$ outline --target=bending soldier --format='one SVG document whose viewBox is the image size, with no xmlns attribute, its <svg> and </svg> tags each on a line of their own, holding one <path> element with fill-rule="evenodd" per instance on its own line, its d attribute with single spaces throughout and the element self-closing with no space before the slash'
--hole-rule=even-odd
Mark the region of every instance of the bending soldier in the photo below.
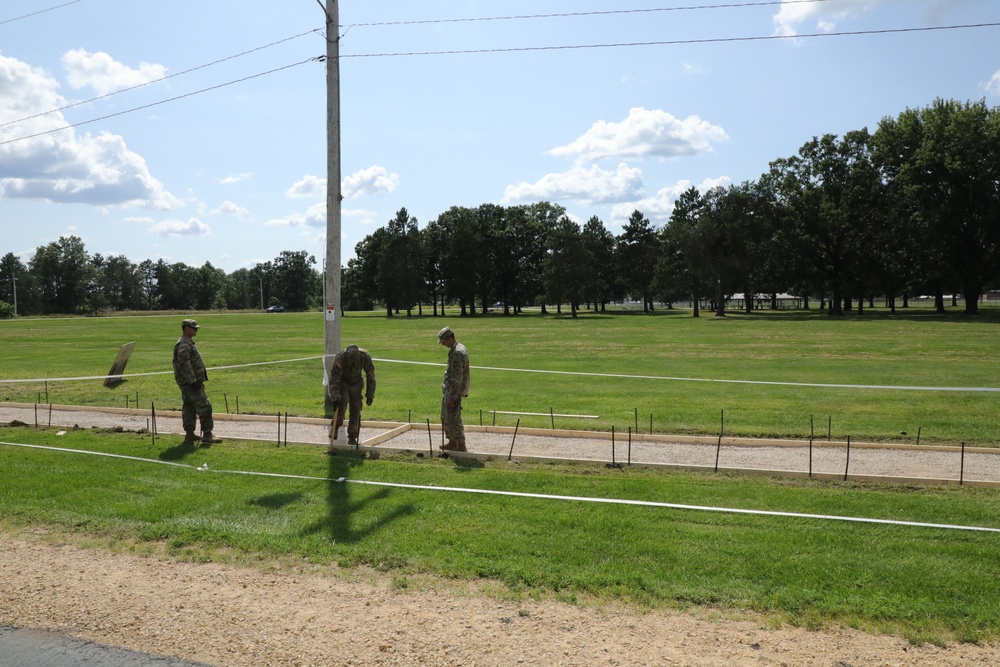
<svg viewBox="0 0 1000 667">
<path fill-rule="evenodd" d="M 374 398 L 376 387 L 375 369 L 372 358 L 366 350 L 352 344 L 335 356 L 329 372 L 329 390 L 332 403 L 337 412 L 334 434 L 345 422 L 345 411 L 350 410 L 347 432 L 349 445 L 357 445 L 360 431 L 362 404 L 362 390 L 364 390 L 365 403 L 370 406 Z"/>
</svg>

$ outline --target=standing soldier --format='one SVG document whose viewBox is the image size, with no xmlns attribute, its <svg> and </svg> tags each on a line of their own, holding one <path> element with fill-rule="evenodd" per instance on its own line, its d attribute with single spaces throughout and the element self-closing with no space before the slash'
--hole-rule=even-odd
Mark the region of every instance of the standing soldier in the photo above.
<svg viewBox="0 0 1000 667">
<path fill-rule="evenodd" d="M 352 344 L 335 356 L 329 372 L 329 390 L 333 407 L 337 410 L 337 418 L 333 428 L 335 435 L 344 422 L 345 413 L 350 407 L 350 414 L 347 432 L 349 445 L 357 445 L 360 431 L 362 404 L 362 389 L 365 388 L 365 401 L 368 406 L 372 404 L 376 388 L 375 370 L 372 358 L 366 350 Z"/>
<path fill-rule="evenodd" d="M 206 444 L 218 443 L 222 440 L 213 436 L 214 424 L 212 406 L 207 396 L 204 385 L 207 380 L 207 370 L 193 339 L 200 328 L 195 319 L 183 319 L 182 324 L 182 335 L 175 345 L 173 353 L 173 365 L 175 380 L 181 391 L 182 397 L 182 422 L 185 432 L 184 444 L 192 444 L 200 441 Z M 202 433 L 200 438 L 195 434 L 196 422 L 200 421 Z"/>
<path fill-rule="evenodd" d="M 461 416 L 462 398 L 468 396 L 470 387 L 470 374 L 469 355 L 465 346 L 457 341 L 451 327 L 444 327 L 438 334 L 439 343 L 448 347 L 448 361 L 442 388 L 441 421 L 448 442 L 441 446 L 441 450 L 467 452 L 465 441 L 464 426 Z"/>
</svg>

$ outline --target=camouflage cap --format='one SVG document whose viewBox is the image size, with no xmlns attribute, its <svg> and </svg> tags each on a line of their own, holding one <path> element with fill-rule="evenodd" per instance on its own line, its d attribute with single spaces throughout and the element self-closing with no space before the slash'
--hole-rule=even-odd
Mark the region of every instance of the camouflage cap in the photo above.
<svg viewBox="0 0 1000 667">
<path fill-rule="evenodd" d="M 438 341 L 441 342 L 450 338 L 454 338 L 454 333 L 450 327 L 444 327 L 437 333 Z"/>
<path fill-rule="evenodd" d="M 197 322 L 197 320 L 193 319 L 184 319 L 182 322 L 182 328 L 189 327 L 196 329 L 196 330 L 200 328 Z"/>
</svg>

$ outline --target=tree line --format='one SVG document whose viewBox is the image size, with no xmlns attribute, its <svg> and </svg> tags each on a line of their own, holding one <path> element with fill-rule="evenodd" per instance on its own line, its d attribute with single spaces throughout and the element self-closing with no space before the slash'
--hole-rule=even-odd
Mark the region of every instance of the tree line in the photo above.
<svg viewBox="0 0 1000 667">
<path fill-rule="evenodd" d="M 456 302 L 464 315 L 499 307 L 517 313 L 524 305 L 567 304 L 574 316 L 581 307 L 603 310 L 608 303 L 627 299 L 641 301 L 646 312 L 657 303 L 692 302 L 696 318 L 703 302 L 721 316 L 731 295 L 743 293 L 746 310 L 753 309 L 756 296 L 796 295 L 807 308 L 813 298 L 833 316 L 882 298 L 894 312 L 898 302 L 905 306 L 910 295 L 934 295 L 938 310 L 944 310 L 944 294 L 964 294 L 966 313 L 977 313 L 980 297 L 1000 279 L 1000 111 L 981 102 L 963 103 L 938 99 L 930 106 L 883 119 L 874 133 L 865 129 L 810 139 L 793 156 L 774 160 L 758 179 L 702 192 L 692 187 L 679 197 L 667 224 L 658 229 L 637 209 L 616 237 L 594 216 L 581 226 L 570 220 L 562 207 L 547 202 L 507 208 L 487 203 L 477 208 L 453 207 L 421 229 L 404 208 L 386 225 L 359 243 L 344 275 L 344 297 L 355 308 L 385 307 L 386 315 Z"/>
<path fill-rule="evenodd" d="M 273 260 L 259 264 L 252 269 L 239 269 L 229 274 L 207 262 L 199 268 L 181 263 L 145 260 L 137 264 L 124 256 L 89 255 L 80 237 L 68 236 L 38 248 L 26 266 L 13 252 L 0 257 L 0 317 L 10 317 L 16 311 L 18 315 L 87 314 L 111 310 L 143 311 L 156 310 L 242 310 L 262 308 L 266 305 L 285 304 L 293 310 L 322 306 L 322 279 L 314 268 L 315 258 L 304 251 L 284 251 Z"/>
<path fill-rule="evenodd" d="M 464 316 L 496 309 L 514 315 L 527 306 L 567 308 L 574 317 L 581 308 L 603 310 L 611 303 L 634 299 L 650 312 L 656 303 L 692 302 L 696 318 L 703 303 L 722 316 L 732 294 L 744 294 L 744 309 L 753 310 L 755 298 L 792 294 L 808 309 L 811 299 L 834 316 L 863 306 L 879 297 L 893 310 L 913 295 L 933 295 L 940 311 L 946 294 L 963 294 L 966 313 L 977 313 L 980 297 L 1000 279 L 1000 111 L 981 102 L 939 101 L 883 119 L 873 133 L 866 129 L 811 138 L 793 156 L 774 160 L 758 179 L 702 192 L 692 187 L 679 197 L 666 225 L 658 227 L 636 209 L 616 236 L 595 216 L 581 225 L 569 218 L 564 207 L 548 202 L 514 206 L 451 207 L 422 228 L 404 207 L 390 221 L 356 245 L 355 255 L 341 271 L 341 302 L 343 310 L 383 309 L 388 316 L 456 305 Z M 9 302 L 16 282 L 19 313 L 73 313 L 103 309 L 245 309 L 280 303 L 291 310 L 322 307 L 322 280 L 307 252 L 286 252 L 266 264 L 228 274 L 207 264 L 201 267 L 146 261 L 136 265 L 123 257 L 88 256 L 79 238 L 69 237 L 40 248 L 26 267 L 10 252 L 0 260 L 0 301 Z"/>
</svg>

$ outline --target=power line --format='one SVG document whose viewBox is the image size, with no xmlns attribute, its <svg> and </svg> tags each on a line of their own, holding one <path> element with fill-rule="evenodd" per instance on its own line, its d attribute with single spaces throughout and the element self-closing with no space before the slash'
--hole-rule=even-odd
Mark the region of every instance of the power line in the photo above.
<svg viewBox="0 0 1000 667">
<path fill-rule="evenodd" d="M 741 37 L 672 40 L 659 41 L 550 46 L 526 47 L 510 47 L 440 51 L 404 52 L 389 52 L 365 54 L 353 54 L 341 55 L 341 58 L 406 57 L 413 56 L 524 52 L 652 46 L 681 45 L 778 40 L 889 34 L 895 34 L 993 27 L 1000 27 L 1000 22 L 911 28 L 895 28 L 868 30 L 813 33 L 790 35 L 776 35 Z"/>
<path fill-rule="evenodd" d="M 0 20 L 0 25 L 20 20 L 50 11 L 71 5 L 83 1 L 81 0 L 73 0 L 56 6 L 41 10 L 21 16 L 1 21 Z"/>
<path fill-rule="evenodd" d="M 644 13 L 706 10 L 741 8 L 753 8 L 779 5 L 802 4 L 812 4 L 828 2 L 833 0 L 767 0 L 762 2 L 751 2 L 657 8 L 614 10 L 505 16 L 460 18 L 454 19 L 435 19 L 400 21 L 362 23 L 348 24 L 342 27 L 350 28 L 357 27 L 373 27 L 470 22 L 514 20 L 599 16 Z"/>
<path fill-rule="evenodd" d="M 0 142 L 0 146 L 49 134 L 108 119 L 185 98 L 250 80 L 312 62 L 321 61 L 322 57 L 313 57 L 302 61 L 224 83 L 148 104 L 84 121 L 79 122 L 21 137 Z"/>
<path fill-rule="evenodd" d="M 252 49 L 208 63 L 184 70 L 179 72 L 85 100 L 76 102 L 54 109 L 16 120 L 0 123 L 0 128 L 30 120 L 46 115 L 63 111 L 68 109 L 108 98 L 116 95 L 203 69 L 231 60 L 287 42 L 295 39 L 321 31 L 321 29 L 315 29 Z"/>
<path fill-rule="evenodd" d="M 1000 22 L 911 28 L 894 28 L 871 30 L 812 33 L 793 35 L 778 35 L 720 38 L 713 38 L 640 42 L 528 47 L 516 47 L 414 52 L 394 52 L 340 55 L 340 59 L 349 58 L 405 57 L 432 55 L 452 55 L 494 53 L 529 52 L 565 50 L 675 45 L 744 42 L 811 38 L 897 34 L 993 27 L 1000 27 Z M 127 110 L 21 137 L 0 142 L 0 146 L 104 120 L 246 81 L 311 62 L 324 60 L 326 56 L 318 56 L 295 63 L 181 95 Z M 806 1 L 827 1 L 823 0 L 801 0 Z"/>
</svg>

